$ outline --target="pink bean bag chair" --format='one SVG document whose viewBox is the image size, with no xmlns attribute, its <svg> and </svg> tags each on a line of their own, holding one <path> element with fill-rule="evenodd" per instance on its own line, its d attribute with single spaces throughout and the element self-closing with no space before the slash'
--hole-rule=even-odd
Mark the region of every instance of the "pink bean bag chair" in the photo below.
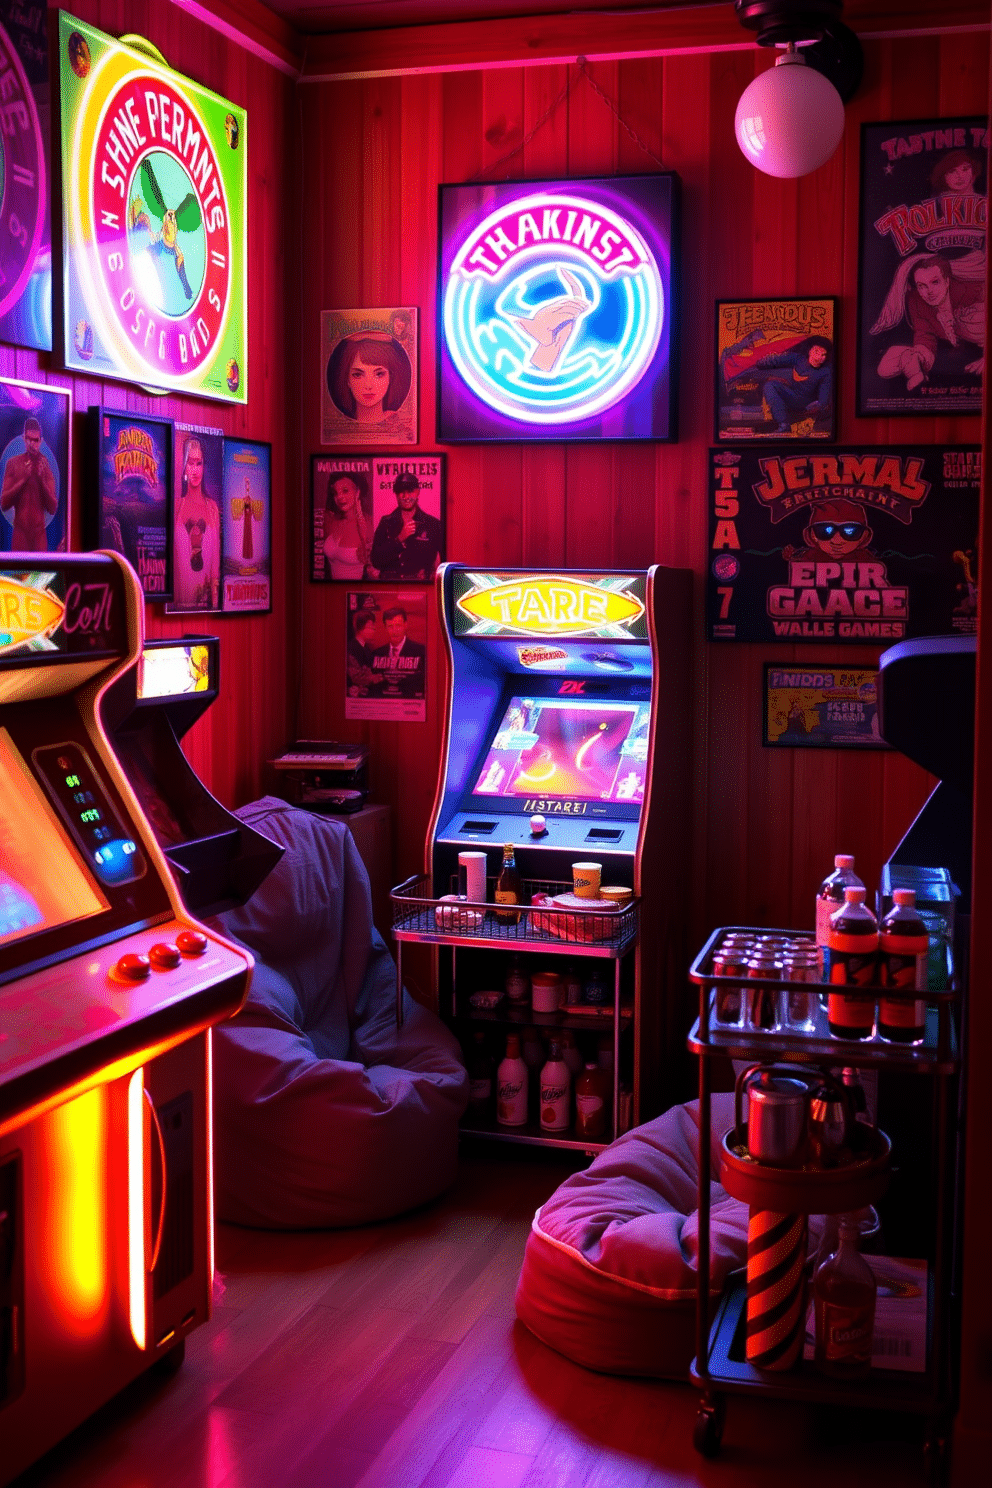
<svg viewBox="0 0 992 1488">
<path fill-rule="evenodd" d="M 582 1366 L 608 1373 L 684 1378 L 694 1353 L 698 1248 L 697 1205 L 698 1102 L 674 1107 L 656 1119 L 623 1135 L 597 1156 L 589 1168 L 568 1178 L 537 1212 L 528 1241 L 516 1296 L 517 1317 L 542 1341 Z M 718 1143 L 733 1123 L 733 1094 L 716 1094 L 712 1098 L 711 1189 L 711 1292 L 718 1296 L 729 1273 L 746 1266 L 748 1208 L 727 1196 L 718 1182 Z"/>
</svg>

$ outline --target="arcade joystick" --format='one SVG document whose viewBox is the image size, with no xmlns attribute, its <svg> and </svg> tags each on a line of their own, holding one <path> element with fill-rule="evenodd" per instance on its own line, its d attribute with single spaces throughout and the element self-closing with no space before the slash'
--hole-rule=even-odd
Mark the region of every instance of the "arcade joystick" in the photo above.
<svg viewBox="0 0 992 1488">
<path fill-rule="evenodd" d="M 533 836 L 541 836 L 546 834 L 547 828 L 545 818 L 542 814 L 537 813 L 530 817 L 530 829 Z"/>
</svg>

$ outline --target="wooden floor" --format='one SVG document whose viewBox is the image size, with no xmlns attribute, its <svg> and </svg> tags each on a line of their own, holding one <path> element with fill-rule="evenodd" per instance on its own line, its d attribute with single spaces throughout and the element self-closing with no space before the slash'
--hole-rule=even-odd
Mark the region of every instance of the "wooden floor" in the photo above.
<svg viewBox="0 0 992 1488">
<path fill-rule="evenodd" d="M 165 1382 L 142 1378 L 19 1480 L 18 1488 L 373 1488 L 676 1488 L 689 1484 L 783 1488 L 894 1488 L 924 1481 L 918 1422 L 860 1411 L 841 1416 L 737 1396 L 729 1405 L 723 1452 L 715 1462 L 699 1458 L 691 1444 L 697 1397 L 688 1386 L 604 1377 L 575 1366 L 544 1347 L 514 1319 L 514 1291 L 532 1212 L 569 1171 L 541 1154 L 527 1162 L 498 1149 L 465 1157 L 456 1188 L 436 1205 L 396 1222 L 352 1231 L 282 1235 L 220 1227 L 217 1247 L 218 1297 L 212 1321 L 189 1338 L 184 1367 Z"/>
</svg>

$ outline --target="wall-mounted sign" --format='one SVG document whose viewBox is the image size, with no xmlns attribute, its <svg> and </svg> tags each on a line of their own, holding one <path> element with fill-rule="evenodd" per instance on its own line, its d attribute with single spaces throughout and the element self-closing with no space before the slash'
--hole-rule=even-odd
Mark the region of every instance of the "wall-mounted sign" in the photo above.
<svg viewBox="0 0 992 1488">
<path fill-rule="evenodd" d="M 0 666 L 21 666 L 26 658 L 35 656 L 44 664 L 90 660 L 126 652 L 127 642 L 123 570 L 101 557 L 91 563 L 58 567 L 59 560 L 53 558 L 49 569 L 27 570 L 7 566 L 0 568 Z"/>
<path fill-rule="evenodd" d="M 0 378 L 0 551 L 50 553 L 66 551 L 70 529 L 71 397 L 69 389 Z"/>
<path fill-rule="evenodd" d="M 977 534 L 982 455 L 978 446 L 897 445 L 797 452 L 793 446 L 711 450 L 710 550 L 706 637 L 711 640 L 885 643 L 916 636 L 975 633 L 977 626 Z"/>
<path fill-rule="evenodd" d="M 630 640 L 646 638 L 645 575 L 516 574 L 459 572 L 454 575 L 454 634 L 465 636 L 495 636 L 577 638 Z"/>
<path fill-rule="evenodd" d="M 873 667 L 778 665 L 766 664 L 764 670 L 764 743 L 768 746 L 826 748 L 889 748 L 879 731 L 877 685 L 878 669 Z"/>
<path fill-rule="evenodd" d="M 806 441 L 831 440 L 836 436 L 837 385 L 835 330 L 836 300 L 830 297 L 730 301 L 716 302 L 716 348 L 715 439 L 740 442 L 761 439 Z"/>
<path fill-rule="evenodd" d="M 666 440 L 676 438 L 673 280 L 677 254 L 677 178 L 670 173 L 651 176 L 444 186 L 440 187 L 439 370 L 438 433 L 444 441 L 627 439 Z"/>
<path fill-rule="evenodd" d="M 52 344 L 51 305 L 51 199 L 48 172 L 50 121 L 50 97 L 46 0 L 0 0 L 0 281 L 0 341 L 50 351 Z"/>
<path fill-rule="evenodd" d="M 147 600 L 166 600 L 172 598 L 172 453 L 173 431 L 172 422 L 92 406 L 87 415 L 88 468 L 94 496 L 84 514 L 85 530 L 89 546 L 115 550 L 125 556 L 135 569 Z"/>
<path fill-rule="evenodd" d="M 246 221 L 246 111 L 176 73 L 154 57 L 126 46 L 62 11 L 59 15 L 63 192 L 63 355 L 65 366 L 102 377 L 113 377 L 191 395 L 239 403 L 247 402 Z"/>
</svg>

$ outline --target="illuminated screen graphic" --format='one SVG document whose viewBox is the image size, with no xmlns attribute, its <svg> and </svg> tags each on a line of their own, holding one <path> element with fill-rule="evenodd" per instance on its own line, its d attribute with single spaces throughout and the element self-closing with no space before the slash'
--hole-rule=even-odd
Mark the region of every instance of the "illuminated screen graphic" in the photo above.
<svg viewBox="0 0 992 1488">
<path fill-rule="evenodd" d="M 6 730 L 0 727 L 0 799 L 4 804 L 0 817 L 0 946 L 107 910 L 108 902 L 101 896 Z"/>
<path fill-rule="evenodd" d="M 648 744 L 650 710 L 647 703 L 584 701 L 512 697 L 492 739 L 472 795 L 478 796 L 538 796 L 549 799 L 576 799 L 640 804 L 643 800 Z"/>
<path fill-rule="evenodd" d="M 139 659 L 137 697 L 142 700 L 173 697 L 191 693 L 209 691 L 214 684 L 210 672 L 210 655 L 208 646 L 187 644 L 145 650 Z"/>
<path fill-rule="evenodd" d="M 441 329 L 440 438 L 448 439 L 674 438 L 672 355 L 672 269 L 676 179 L 660 175 L 441 188 Z"/>
</svg>

